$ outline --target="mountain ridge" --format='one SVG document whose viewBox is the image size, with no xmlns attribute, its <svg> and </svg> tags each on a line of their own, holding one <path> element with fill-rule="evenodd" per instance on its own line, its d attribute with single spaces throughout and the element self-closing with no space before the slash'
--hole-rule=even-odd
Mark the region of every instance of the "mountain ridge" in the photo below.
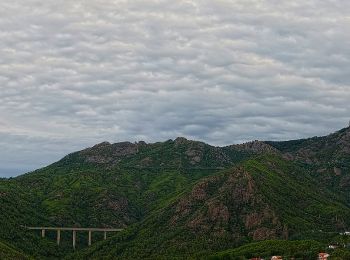
<svg viewBox="0 0 350 260">
<path fill-rule="evenodd" d="M 4 210 L 0 214 L 0 239 L 27 255 L 42 259 L 60 259 L 67 256 L 75 259 L 98 258 L 161 258 L 165 256 L 183 258 L 198 256 L 202 257 L 255 241 L 270 239 L 315 239 L 323 243 L 349 228 L 350 210 L 350 196 L 348 182 L 350 174 L 349 162 L 350 128 L 345 128 L 327 136 L 282 142 L 266 141 L 256 141 L 219 147 L 181 137 L 163 142 L 149 143 L 141 141 L 136 143 L 126 142 L 112 143 L 104 142 L 68 155 L 47 167 L 10 179 L 0 179 L 0 202 Z M 126 230 L 105 241 L 84 249 L 85 237 L 79 237 L 78 250 L 75 254 L 67 243 L 58 248 L 52 239 L 42 239 L 34 234 L 22 229 L 21 225 L 122 227 Z"/>
</svg>

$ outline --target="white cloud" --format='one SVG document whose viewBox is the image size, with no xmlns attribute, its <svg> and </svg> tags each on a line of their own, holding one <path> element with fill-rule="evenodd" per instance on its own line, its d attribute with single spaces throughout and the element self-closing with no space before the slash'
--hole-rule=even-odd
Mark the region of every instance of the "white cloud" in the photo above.
<svg viewBox="0 0 350 260">
<path fill-rule="evenodd" d="M 350 30 L 350 1 L 334 0 L 317 1 L 237 0 L 130 1 L 115 0 L 61 1 L 12 0 L 0 2 L 0 127 L 1 141 L 0 164 L 2 168 L 24 167 L 31 168 L 51 162 L 68 152 L 105 140 L 112 141 L 133 140 L 159 141 L 182 135 L 220 145 L 255 139 L 288 139 L 324 134 L 344 126 L 349 116 L 350 84 Z"/>
</svg>

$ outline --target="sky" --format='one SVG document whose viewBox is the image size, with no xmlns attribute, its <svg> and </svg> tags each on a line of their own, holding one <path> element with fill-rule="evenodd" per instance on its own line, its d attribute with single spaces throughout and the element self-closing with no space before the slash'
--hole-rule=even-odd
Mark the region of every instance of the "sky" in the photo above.
<svg viewBox="0 0 350 260">
<path fill-rule="evenodd" d="M 346 0 L 214 0 L 173 1 L 151 0 L 60 0 L 1 0 L 0 8 L 0 176 L 12 176 L 44 166 L 58 160 L 68 153 L 102 142 L 135 141 L 143 140 L 147 142 L 161 141 L 182 136 L 216 145 L 225 145 L 253 140 L 284 140 L 328 134 L 348 125 L 350 117 L 350 1 Z"/>
</svg>

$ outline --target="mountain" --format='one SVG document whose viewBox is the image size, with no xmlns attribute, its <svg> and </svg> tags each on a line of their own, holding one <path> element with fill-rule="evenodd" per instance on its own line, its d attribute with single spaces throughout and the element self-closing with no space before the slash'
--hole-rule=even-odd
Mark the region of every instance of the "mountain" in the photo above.
<svg viewBox="0 0 350 260">
<path fill-rule="evenodd" d="M 295 240 L 312 239 L 322 243 L 335 239 L 338 233 L 350 229 L 350 194 L 347 181 L 350 175 L 349 166 L 350 129 L 346 128 L 328 136 L 285 142 L 269 142 L 253 141 L 245 144 L 217 147 L 183 138 L 150 144 L 143 142 L 134 143 L 126 142 L 112 144 L 105 142 L 67 156 L 52 165 L 18 177 L 9 179 L 0 179 L 0 201 L 2 208 L 0 215 L 0 240 L 19 252 L 37 259 L 61 259 L 65 257 L 73 259 L 106 258 L 120 259 L 139 258 L 143 259 L 204 257 L 260 240 L 273 239 Z M 105 241 L 100 237 L 95 237 L 98 242 L 87 248 L 86 234 L 78 234 L 78 250 L 74 252 L 70 245 L 70 234 L 66 234 L 60 247 L 56 247 L 53 233 L 44 238 L 22 226 L 47 226 L 108 227 L 124 228 L 124 230 Z"/>
<path fill-rule="evenodd" d="M 350 202 L 350 195 L 349 191 L 350 187 L 350 126 L 327 136 L 283 142 L 265 142 L 282 152 L 287 159 L 304 165 L 302 167 L 309 169 L 314 177 L 318 179 L 324 186 L 337 192 L 341 192 L 344 197 Z"/>
<path fill-rule="evenodd" d="M 120 143 L 114 144 L 102 143 L 90 148 L 68 155 L 61 160 L 45 168 L 14 178 L 0 180 L 0 200 L 3 210 L 0 214 L 0 237 L 31 255 L 53 258 L 58 258 L 72 250 L 69 244 L 56 248 L 54 241 L 42 240 L 25 230 L 21 226 L 65 226 L 90 227 L 116 227 L 123 228 L 139 221 L 152 211 L 160 207 L 169 200 L 179 195 L 186 187 L 190 187 L 197 180 L 235 163 L 243 160 L 249 156 L 249 152 L 235 150 L 231 148 L 221 149 L 198 142 L 190 141 L 182 138 L 162 143 L 148 144 L 141 142 L 137 144 L 127 143 Z M 83 241 L 77 245 L 86 245 L 85 238 L 79 238 Z"/>
<path fill-rule="evenodd" d="M 152 213 L 144 220 L 131 230 L 113 238 L 109 242 L 72 256 L 74 259 L 91 257 L 96 258 L 101 257 L 126 259 L 137 258 L 150 259 L 179 257 L 177 258 L 202 257 L 207 256 L 212 252 L 219 251 L 249 242 L 268 239 L 301 239 L 323 236 L 329 232 L 335 232 L 346 229 L 350 224 L 350 208 L 338 197 L 327 190 L 319 189 L 317 184 L 304 170 L 277 156 L 261 156 L 245 161 L 237 166 L 200 180 L 179 198 L 168 203 L 164 208 Z"/>
<path fill-rule="evenodd" d="M 349 157 L 350 151 L 350 126 L 327 136 L 309 138 L 305 139 L 277 142 L 264 142 L 274 147 L 278 150 L 284 153 L 290 157 L 290 159 L 303 161 L 308 164 L 318 166 L 328 165 L 342 167 L 349 167 L 350 165 Z"/>
</svg>

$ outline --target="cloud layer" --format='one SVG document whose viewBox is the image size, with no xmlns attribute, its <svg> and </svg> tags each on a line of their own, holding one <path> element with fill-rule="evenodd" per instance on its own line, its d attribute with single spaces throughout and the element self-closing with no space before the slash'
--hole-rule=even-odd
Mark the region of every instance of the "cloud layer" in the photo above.
<svg viewBox="0 0 350 260">
<path fill-rule="evenodd" d="M 33 169 L 57 160 L 66 153 L 106 140 L 113 142 L 125 140 L 159 141 L 180 136 L 201 140 L 217 145 L 231 144 L 253 139 L 289 139 L 324 134 L 345 126 L 350 116 L 350 2 L 345 0 L 304 1 L 300 0 L 283 1 L 271 0 L 189 0 L 169 1 L 155 0 L 139 1 L 109 0 L 69 1 L 10 0 L 0 2 L 0 147 L 0 168 L 13 169 Z"/>
</svg>

